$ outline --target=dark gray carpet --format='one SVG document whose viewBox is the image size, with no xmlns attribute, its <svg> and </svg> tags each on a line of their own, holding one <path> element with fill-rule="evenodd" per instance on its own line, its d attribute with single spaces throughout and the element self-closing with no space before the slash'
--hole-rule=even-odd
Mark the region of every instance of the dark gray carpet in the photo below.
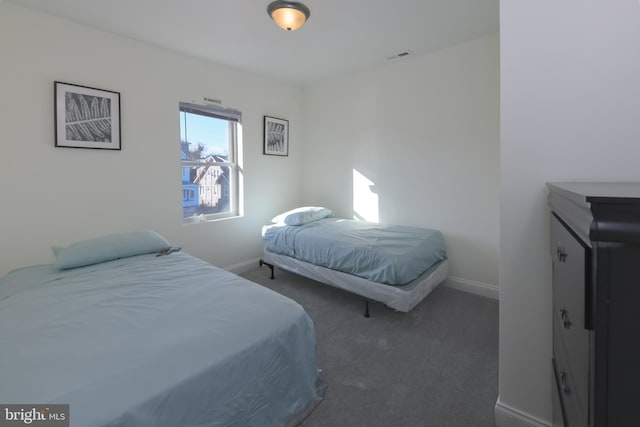
<svg viewBox="0 0 640 427">
<path fill-rule="evenodd" d="M 326 398 L 303 423 L 302 427 L 355 426 L 379 427 L 430 426 L 436 427 L 459 426 L 494 426 L 494 407 L 498 392 L 498 301 L 440 286 L 409 313 L 394 312 L 377 303 L 370 304 L 371 318 L 364 318 L 364 300 L 352 294 L 276 268 L 276 280 L 269 280 L 269 269 L 262 266 L 241 275 L 291 298 L 302 305 L 314 322 L 317 336 L 318 360 L 328 386 Z"/>
</svg>

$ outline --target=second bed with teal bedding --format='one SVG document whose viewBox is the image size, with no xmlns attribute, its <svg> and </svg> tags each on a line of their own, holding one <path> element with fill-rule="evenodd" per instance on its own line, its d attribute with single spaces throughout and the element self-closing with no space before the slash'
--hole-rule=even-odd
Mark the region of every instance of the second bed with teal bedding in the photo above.
<svg viewBox="0 0 640 427">
<path fill-rule="evenodd" d="M 441 231 L 425 228 L 382 224 L 329 217 L 316 220 L 300 225 L 272 224 L 263 227 L 263 244 L 265 251 L 283 255 L 313 264 L 360 277 L 378 283 L 397 286 L 406 285 L 417 278 L 432 266 L 446 258 L 446 251 Z"/>
</svg>

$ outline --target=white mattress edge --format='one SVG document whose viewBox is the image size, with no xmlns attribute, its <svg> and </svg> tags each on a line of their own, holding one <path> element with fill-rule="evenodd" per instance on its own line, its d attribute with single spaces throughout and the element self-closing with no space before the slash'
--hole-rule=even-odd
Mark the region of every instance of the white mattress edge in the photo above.
<svg viewBox="0 0 640 427">
<path fill-rule="evenodd" d="M 424 299 L 428 295 L 441 283 L 447 279 L 449 270 L 448 258 L 443 260 L 433 266 L 412 282 L 403 286 L 393 286 L 370 281 L 360 277 L 316 265 L 280 254 L 263 251 L 263 261 L 299 275 L 339 288 L 385 304 L 391 308 L 403 312 L 408 312 Z"/>
</svg>

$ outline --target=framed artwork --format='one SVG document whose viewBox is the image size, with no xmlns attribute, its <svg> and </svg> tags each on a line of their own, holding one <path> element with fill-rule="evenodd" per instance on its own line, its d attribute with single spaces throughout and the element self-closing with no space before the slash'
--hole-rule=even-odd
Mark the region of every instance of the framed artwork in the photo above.
<svg viewBox="0 0 640 427">
<path fill-rule="evenodd" d="M 267 155 L 288 156 L 289 146 L 288 140 L 289 126 L 289 122 L 286 120 L 265 116 L 264 117 L 264 149 L 263 153 Z"/>
<path fill-rule="evenodd" d="M 120 93 L 111 91 L 55 81 L 54 83 L 55 147 L 89 148 L 98 149 L 121 150 L 120 121 Z"/>
</svg>

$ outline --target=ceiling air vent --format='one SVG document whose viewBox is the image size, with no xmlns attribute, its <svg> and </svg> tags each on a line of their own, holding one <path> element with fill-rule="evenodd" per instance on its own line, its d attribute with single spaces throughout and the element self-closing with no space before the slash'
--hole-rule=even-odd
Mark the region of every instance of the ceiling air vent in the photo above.
<svg viewBox="0 0 640 427">
<path fill-rule="evenodd" d="M 395 60 L 408 57 L 408 56 L 412 56 L 413 54 L 411 51 L 407 50 L 406 51 L 402 51 L 402 52 L 387 56 L 386 59 L 389 60 Z"/>
</svg>

